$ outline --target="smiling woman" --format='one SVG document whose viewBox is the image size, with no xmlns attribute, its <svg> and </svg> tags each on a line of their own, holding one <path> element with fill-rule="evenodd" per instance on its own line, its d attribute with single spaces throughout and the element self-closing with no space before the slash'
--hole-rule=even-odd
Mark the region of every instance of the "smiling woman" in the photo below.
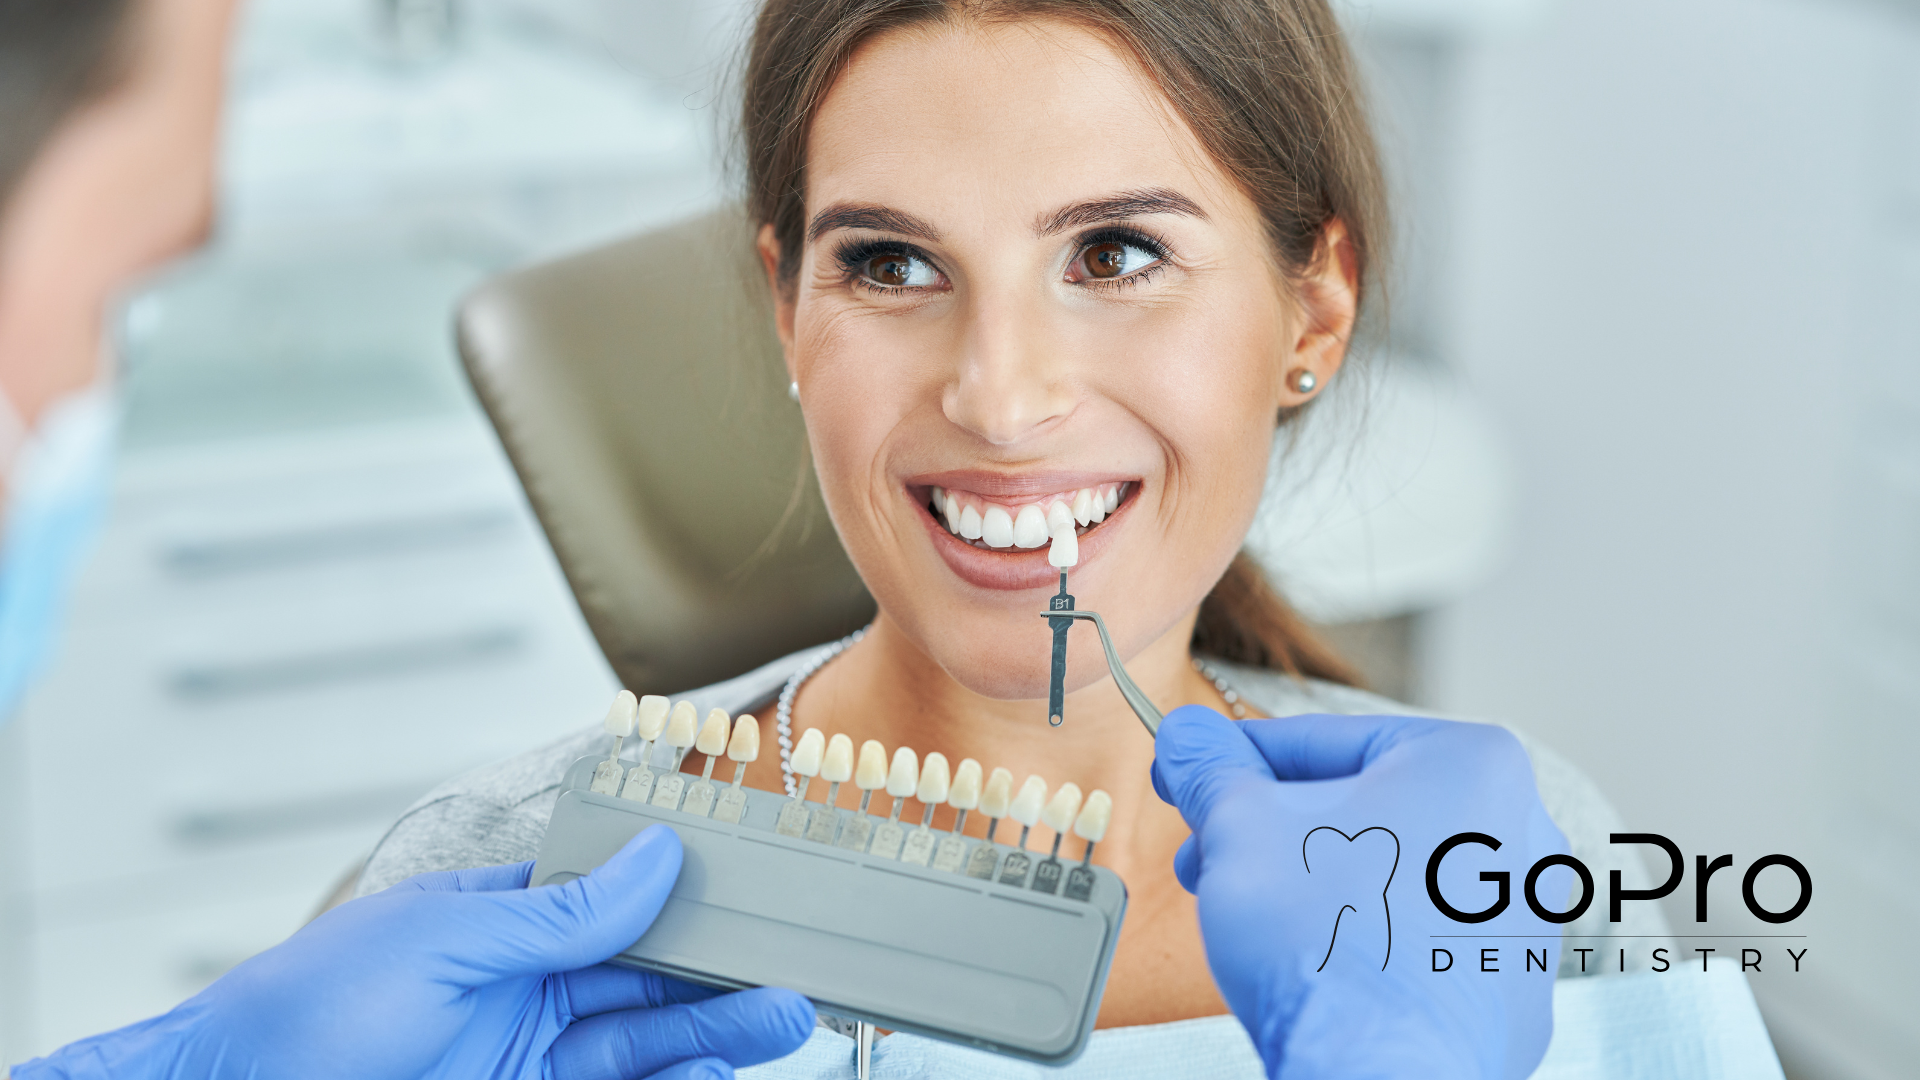
<svg viewBox="0 0 1920 1080">
<path fill-rule="evenodd" d="M 1189 827 L 1152 787 L 1153 747 L 1109 677 L 1097 638 L 1069 634 L 1064 724 L 1048 726 L 1051 631 L 1041 615 L 1059 581 L 1048 540 L 1070 529 L 1079 550 L 1071 581 L 1081 608 L 1101 611 L 1135 682 L 1162 709 L 1193 703 L 1236 714 L 1405 713 L 1408 708 L 1361 692 L 1240 552 L 1265 488 L 1273 438 L 1337 377 L 1382 255 L 1381 183 L 1350 59 L 1325 0 L 770 0 L 761 11 L 748 57 L 742 121 L 749 203 L 780 341 L 831 520 L 880 611 L 853 642 L 810 650 L 690 696 L 787 732 L 816 727 L 864 743 L 1025 771 L 1037 797 L 1005 805 L 1015 778 L 996 771 L 973 817 L 894 803 L 890 813 L 979 836 L 1010 812 L 1042 851 L 1057 835 L 1036 813 L 1053 776 L 1112 796 L 1096 859 L 1124 878 L 1131 899 L 1098 1020 L 1106 1028 L 1205 1018 L 1226 1012 L 1205 958 L 1196 903 L 1172 872 Z M 441 790 L 400 823 L 367 865 L 363 893 L 421 869 L 527 857 L 545 822 L 559 775 L 573 759 L 605 748 L 589 734 Z M 1532 746 L 1542 799 L 1581 860 L 1645 876 L 1606 848 L 1612 812 L 1579 774 Z M 1244 1035 L 1231 1028 L 1182 1028 L 1181 1074 L 1223 1074 L 1247 1066 Z M 780 791 L 785 763 L 771 753 L 743 766 L 749 785 Z M 1637 925 L 1572 922 L 1569 934 L 1660 933 L 1658 914 Z M 851 809 L 862 794 L 836 782 L 828 797 Z"/>
</svg>

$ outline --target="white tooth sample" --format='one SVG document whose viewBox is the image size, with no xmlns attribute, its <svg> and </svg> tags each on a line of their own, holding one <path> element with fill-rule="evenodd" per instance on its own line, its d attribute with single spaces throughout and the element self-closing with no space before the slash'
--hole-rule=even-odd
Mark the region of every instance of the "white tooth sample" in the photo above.
<svg viewBox="0 0 1920 1080">
<path fill-rule="evenodd" d="M 793 774 L 798 777 L 794 795 L 781 809 L 777 818 L 775 831 L 783 836 L 802 837 L 806 834 L 809 822 L 809 810 L 805 804 L 809 780 L 821 772 L 826 742 L 824 734 L 817 728 L 808 728 L 792 748 L 788 763 Z"/>
<path fill-rule="evenodd" d="M 624 738 L 634 734 L 636 716 L 638 709 L 638 700 L 630 691 L 622 689 L 616 695 L 604 720 L 604 727 L 607 732 L 617 738 Z"/>
<path fill-rule="evenodd" d="M 699 724 L 697 710 L 691 702 L 683 700 L 673 704 L 661 741 L 675 750 L 671 772 L 658 778 L 654 785 L 651 801 L 651 805 L 679 810 L 686 783 L 678 770 L 687 753 L 697 741 Z"/>
<path fill-rule="evenodd" d="M 883 858 L 899 858 L 906 833 L 898 823 L 906 798 L 913 796 L 918 790 L 919 764 L 914 750 L 902 746 L 895 751 L 885 787 L 893 801 L 888 819 L 875 828 L 870 853 Z"/>
<path fill-rule="evenodd" d="M 724 709 L 714 708 L 709 713 L 701 727 L 695 741 L 695 749 L 711 758 L 724 753 L 727 747 L 731 724 L 731 718 Z"/>
<path fill-rule="evenodd" d="M 1077 535 L 1071 522 L 1067 526 L 1053 533 L 1048 559 L 1051 566 L 1064 569 L 1077 565 L 1078 559 Z"/>
<path fill-rule="evenodd" d="M 1116 509 L 1120 495 L 1121 484 L 1116 484 L 1107 486 L 1104 501 L 1104 507 L 1107 512 L 1111 512 Z"/>
<path fill-rule="evenodd" d="M 941 504 L 941 509 L 949 531 L 958 533 L 960 529 L 960 508 L 958 500 L 950 492 L 944 494 Z"/>
<path fill-rule="evenodd" d="M 636 718 L 636 732 L 641 739 L 651 741 L 659 738 L 664 730 L 671 707 L 670 699 L 657 695 L 647 695 L 639 700 Z"/>
<path fill-rule="evenodd" d="M 983 779 L 983 769 L 976 759 L 965 758 L 956 766 L 947 795 L 947 803 L 955 809 L 954 822 L 950 834 L 940 839 L 932 863 L 933 868 L 947 872 L 961 872 L 965 858 L 966 846 L 962 836 L 968 813 L 979 805 Z"/>
<path fill-rule="evenodd" d="M 1047 508 L 1045 521 L 1048 535 L 1053 536 L 1063 529 L 1071 531 L 1076 523 L 1067 502 L 1055 499 Z"/>
<path fill-rule="evenodd" d="M 808 839 L 827 844 L 833 844 L 841 816 L 836 807 L 839 786 L 853 777 L 855 757 L 852 740 L 844 734 L 834 734 L 828 742 L 818 774 L 830 784 L 825 804 L 812 812 L 806 834 Z"/>
<path fill-rule="evenodd" d="M 738 823 L 745 814 L 745 796 L 741 788 L 748 763 L 757 759 L 759 748 L 759 732 L 757 720 L 750 714 L 742 714 L 735 720 L 731 737 L 727 744 L 725 752 L 728 759 L 736 763 L 732 785 L 719 793 L 713 816 L 718 821 Z"/>
<path fill-rule="evenodd" d="M 688 788 L 682 811 L 705 818 L 713 811 L 717 793 L 711 782 L 713 770 L 719 755 L 725 751 L 732 720 L 724 709 L 712 708 L 699 730 L 693 747 L 706 756 L 700 779 Z"/>
<path fill-rule="evenodd" d="M 977 845 L 968 858 L 965 871 L 967 876 L 983 880 L 993 880 L 999 857 L 992 842 L 1001 819 L 1006 816 L 1012 795 L 1013 777 L 1008 769 L 996 767 L 987 778 L 978 803 L 978 811 L 988 816 L 987 843 Z"/>
<path fill-rule="evenodd" d="M 662 736 L 672 705 L 667 697 L 656 695 L 649 695 L 639 698 L 635 721 L 635 732 L 642 741 L 638 765 L 628 772 L 624 786 L 619 793 L 622 798 L 644 803 L 652 798 L 655 775 L 650 764 L 654 741 Z"/>
<path fill-rule="evenodd" d="M 997 506 L 989 506 L 982 516 L 980 539 L 990 547 L 1002 548 L 1012 546 L 1014 542 L 1014 526 L 1012 518 L 1005 509 Z"/>
<path fill-rule="evenodd" d="M 1023 825 L 1023 847 L 1025 831 L 1038 823 L 1046 803 L 1048 788 L 1044 778 L 1035 775 L 1028 777 L 1011 803 L 1007 815 Z"/>
<path fill-rule="evenodd" d="M 617 692 L 603 723 L 605 731 L 613 737 L 609 758 L 597 765 L 588 790 L 596 793 L 612 795 L 617 794 L 626 771 L 618 760 L 624 739 L 633 734 L 637 701 L 630 691 L 623 689 Z"/>
<path fill-rule="evenodd" d="M 922 762 L 915 797 L 923 806 L 923 817 L 919 827 L 906 840 L 900 858 L 902 862 L 924 866 L 929 864 L 937 839 L 931 831 L 932 818 L 937 807 L 946 801 L 950 787 L 950 770 L 944 755 L 930 751 Z"/>
<path fill-rule="evenodd" d="M 864 851 L 873 831 L 874 821 L 868 814 L 873 792 L 884 787 L 887 781 L 888 767 L 887 755 L 882 744 L 875 740 L 866 740 L 861 745 L 854 773 L 854 783 L 862 792 L 858 813 L 845 822 L 836 842 L 837 846 L 851 850 Z"/>
<path fill-rule="evenodd" d="M 984 530 L 984 524 L 982 516 L 974 506 L 968 504 L 962 508 L 959 518 L 958 532 L 961 537 L 969 540 L 982 539 Z"/>
<path fill-rule="evenodd" d="M 1048 542 L 1048 530 L 1046 516 L 1037 505 L 1030 504 L 1021 508 L 1012 526 L 1012 542 L 1017 548 L 1028 549 L 1038 548 Z"/>
<path fill-rule="evenodd" d="M 1112 800 L 1104 790 L 1096 789 L 1087 795 L 1084 804 L 1072 825 L 1072 833 L 1086 841 L 1081 864 L 1068 873 L 1063 893 L 1068 899 L 1089 900 L 1095 888 L 1096 878 L 1090 866 L 1096 843 L 1102 839 L 1110 823 L 1112 812 Z"/>
<path fill-rule="evenodd" d="M 916 793 L 918 785 L 918 761 L 915 751 L 906 747 L 900 747 L 894 753 L 886 784 L 887 793 L 897 801 L 911 797 Z"/>
<path fill-rule="evenodd" d="M 1071 510 L 1072 515 L 1077 524 L 1083 526 L 1090 524 L 1093 520 L 1092 515 L 1092 507 L 1093 497 L 1091 489 L 1083 488 L 1076 492 L 1072 501 Z"/>
<path fill-rule="evenodd" d="M 1102 840 L 1111 821 L 1113 801 L 1104 790 L 1095 789 L 1088 794 L 1082 807 L 1072 826 L 1072 833 L 1088 843 L 1088 859 L 1091 855 L 1092 845 Z"/>
<path fill-rule="evenodd" d="M 1082 803 L 1082 794 L 1077 785 L 1069 782 L 1062 785 L 1046 804 L 1041 813 L 1041 821 L 1060 835 L 1069 831 Z"/>
</svg>

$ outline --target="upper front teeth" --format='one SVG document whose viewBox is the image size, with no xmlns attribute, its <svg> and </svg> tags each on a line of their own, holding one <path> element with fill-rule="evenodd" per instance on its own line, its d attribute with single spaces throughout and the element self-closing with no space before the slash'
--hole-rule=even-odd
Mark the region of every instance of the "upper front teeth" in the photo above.
<svg viewBox="0 0 1920 1080">
<path fill-rule="evenodd" d="M 950 532 L 981 547 L 1035 549 L 1048 545 L 1052 537 L 1065 529 L 1084 528 L 1101 521 L 1120 503 L 1123 484 L 1114 483 L 1080 489 L 1017 505 L 997 504 L 967 493 L 957 493 L 937 487 L 931 489 L 930 502 Z"/>
</svg>

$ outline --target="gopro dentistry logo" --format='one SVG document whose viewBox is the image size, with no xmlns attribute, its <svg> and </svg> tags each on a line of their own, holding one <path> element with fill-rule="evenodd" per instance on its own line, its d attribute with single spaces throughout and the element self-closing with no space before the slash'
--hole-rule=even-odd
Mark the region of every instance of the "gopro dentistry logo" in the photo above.
<svg viewBox="0 0 1920 1080">
<path fill-rule="evenodd" d="M 1494 920 L 1512 904 L 1512 875 L 1520 869 L 1472 852 L 1477 848 L 1496 854 L 1503 845 L 1495 837 L 1475 831 L 1452 835 L 1435 848 L 1426 864 L 1425 882 L 1427 898 L 1440 913 L 1457 924 L 1474 925 Z M 1568 924 L 1584 916 L 1596 901 L 1596 883 L 1590 869 L 1572 855 L 1550 855 L 1527 867 L 1521 888 L 1522 898 L 1534 915 L 1550 924 Z M 1749 863 L 1740 879 L 1740 898 L 1753 917 L 1772 925 L 1790 924 L 1807 910 L 1813 894 L 1810 872 L 1795 857 L 1773 853 Z M 1625 888 L 1621 870 L 1609 870 L 1607 888 L 1608 923 L 1621 923 L 1625 904 L 1657 901 L 1677 891 L 1686 876 L 1687 862 L 1677 843 L 1657 833 L 1614 833 L 1608 838 L 1613 845 L 1643 845 L 1657 848 L 1667 856 L 1670 871 L 1662 885 L 1644 889 Z M 1746 935 L 1747 941 L 1689 950 L 1699 954 L 1703 971 L 1713 953 L 1739 948 L 1742 971 L 1762 970 L 1768 948 L 1780 948 L 1798 973 L 1808 950 L 1783 943 L 1806 935 L 1786 934 Z M 1707 923 L 1715 874 L 1735 866 L 1732 854 L 1694 857 L 1694 908 L 1696 923 Z M 1577 897 L 1562 911 L 1549 907 L 1540 894 L 1542 875 L 1556 867 L 1567 867 L 1578 881 Z M 1795 885 L 1791 902 L 1778 910 L 1763 906 L 1757 892 L 1762 873 L 1773 868 L 1790 875 Z M 1477 897 L 1445 895 L 1442 886 L 1443 870 L 1452 882 L 1460 881 L 1460 871 L 1477 872 L 1479 881 L 1493 886 L 1490 902 L 1483 888 Z M 1610 958 L 1589 956 L 1605 949 L 1573 946 L 1570 936 L 1565 951 L 1579 955 L 1579 971 L 1589 971 L 1589 962 L 1604 966 Z M 1667 947 L 1653 948 L 1646 970 L 1663 973 L 1674 966 Z M 1481 947 L 1480 971 L 1500 971 L 1500 946 Z M 1455 962 L 1450 948 L 1433 948 L 1433 972 L 1451 971 Z M 1526 970 L 1546 970 L 1547 949 L 1527 949 Z M 1538 935 L 1461 934 L 1434 937 L 1506 938 Z M 1618 970 L 1627 971 L 1627 948 L 1616 949 Z M 1484 901 L 1486 905 L 1470 910 L 1460 906 Z M 1449 860 L 1467 860 L 1463 868 Z M 1587 935 L 1600 940 L 1609 935 Z"/>
<path fill-rule="evenodd" d="M 1332 826 L 1320 826 L 1308 832 L 1302 842 L 1302 858 L 1309 876 L 1314 874 L 1315 855 L 1322 866 L 1316 881 L 1334 883 L 1329 903 L 1340 901 L 1334 912 L 1327 948 L 1317 972 L 1325 970 L 1341 937 L 1343 924 L 1348 930 L 1348 941 L 1359 945 L 1353 951 L 1370 960 L 1368 953 L 1377 951 L 1380 957 L 1379 969 L 1384 971 L 1392 951 L 1391 915 L 1387 894 L 1400 859 L 1400 838 L 1385 826 L 1374 826 L 1350 835 Z"/>
</svg>

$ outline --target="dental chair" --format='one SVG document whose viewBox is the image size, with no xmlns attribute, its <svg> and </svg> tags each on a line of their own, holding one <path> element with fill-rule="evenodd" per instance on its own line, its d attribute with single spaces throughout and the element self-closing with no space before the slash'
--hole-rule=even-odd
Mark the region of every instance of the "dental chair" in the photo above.
<svg viewBox="0 0 1920 1080">
<path fill-rule="evenodd" d="M 468 296 L 457 315 L 458 350 L 592 631 L 623 685 L 639 694 L 666 693 L 719 681 L 809 645 L 832 640 L 868 623 L 876 609 L 835 535 L 812 473 L 800 410 L 789 398 L 762 270 L 754 256 L 752 229 L 737 209 L 723 209 L 663 229 L 493 279 Z"/>
</svg>

